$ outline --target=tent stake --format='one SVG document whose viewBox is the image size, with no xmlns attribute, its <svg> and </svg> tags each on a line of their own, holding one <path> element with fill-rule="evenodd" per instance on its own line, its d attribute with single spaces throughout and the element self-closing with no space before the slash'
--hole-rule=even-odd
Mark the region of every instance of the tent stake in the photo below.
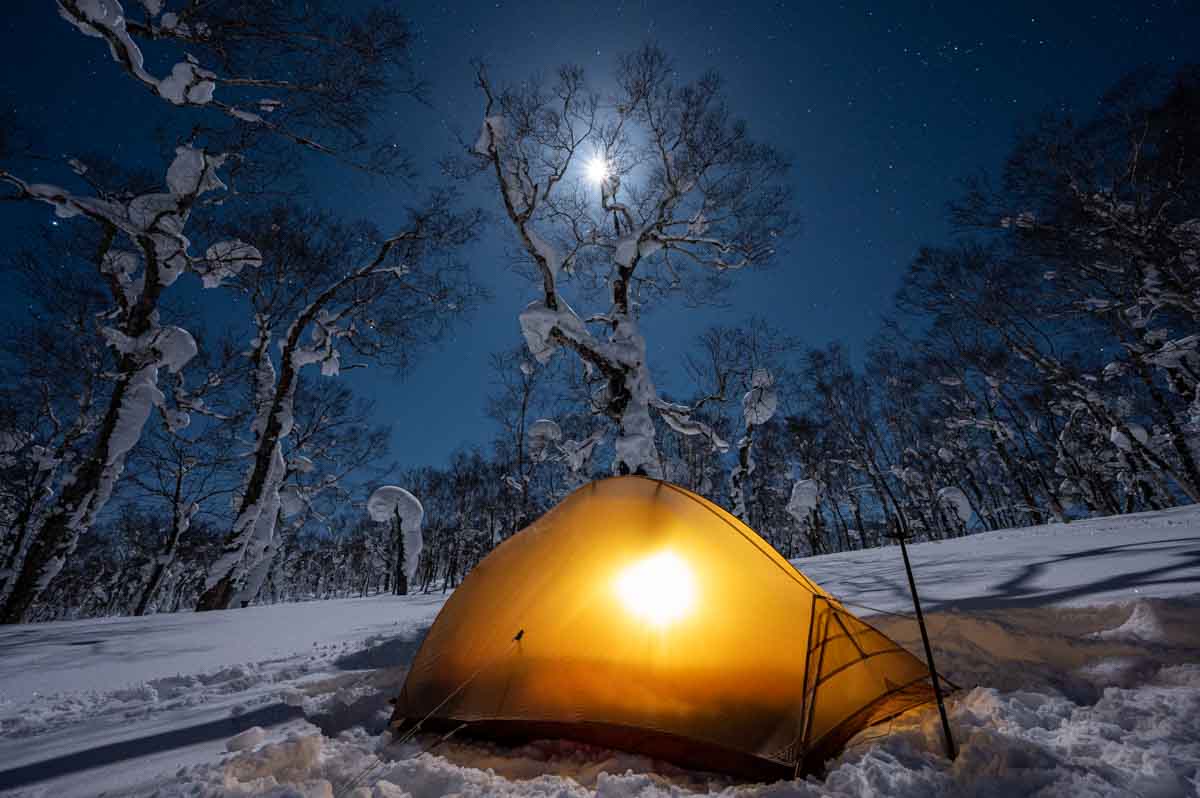
<svg viewBox="0 0 1200 798">
<path fill-rule="evenodd" d="M 898 538 L 916 615 L 921 634 L 928 667 L 940 716 L 946 755 L 949 760 L 954 761 L 957 755 L 957 751 L 950 727 L 927 630 L 905 542 L 905 536 L 902 529 Z"/>
</svg>

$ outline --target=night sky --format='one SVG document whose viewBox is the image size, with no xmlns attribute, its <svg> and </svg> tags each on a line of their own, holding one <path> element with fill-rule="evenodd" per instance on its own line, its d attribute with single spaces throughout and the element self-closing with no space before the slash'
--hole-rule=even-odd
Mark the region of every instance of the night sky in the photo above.
<svg viewBox="0 0 1200 798">
<path fill-rule="evenodd" d="M 420 74 L 432 85 L 432 108 L 399 99 L 379 117 L 406 141 L 426 179 L 436 178 L 436 159 L 456 147 L 456 135 L 474 141 L 482 108 L 468 60 L 483 57 L 497 79 L 517 78 L 567 62 L 580 62 L 602 88 L 618 53 L 655 39 L 686 77 L 711 67 L 722 72 L 734 110 L 748 121 L 752 134 L 789 154 L 802 229 L 773 268 L 739 274 L 725 308 L 685 308 L 681 302 L 658 306 L 643 323 L 659 387 L 685 389 L 675 363 L 700 331 L 712 323 L 732 324 L 754 312 L 811 346 L 839 338 L 857 352 L 877 330 L 904 268 L 920 244 L 945 241 L 944 205 L 957 194 L 959 178 L 980 170 L 996 171 L 1019 126 L 1040 110 L 1068 108 L 1085 115 L 1103 91 L 1132 68 L 1149 64 L 1169 69 L 1199 57 L 1200 5 L 1194 2 L 976 3 L 945 2 L 831 3 L 643 3 L 495 2 L 405 4 L 420 33 L 415 55 Z M 171 112 L 121 72 L 100 40 L 84 38 L 57 17 L 52 0 L 4 0 L 0 24 L 0 102 L 17 110 L 49 156 L 103 150 L 125 163 L 166 168 L 150 138 L 159 115 Z M 441 464 L 456 446 L 490 441 L 494 429 L 481 412 L 489 380 L 487 355 L 520 342 L 517 314 L 536 292 L 506 266 L 507 228 L 496 227 L 463 255 L 495 298 L 401 381 L 383 370 L 357 370 L 343 378 L 377 401 L 380 422 L 395 423 L 393 455 L 402 465 Z M 322 165 L 310 174 L 316 199 L 348 217 L 367 217 L 386 230 L 415 186 L 387 185 Z M 0 248 L 9 249 L 33 227 L 52 225 L 50 208 L 0 206 Z M 24 172 L 37 181 L 70 182 L 66 166 L 53 162 Z M 195 293 L 189 300 L 212 312 L 228 295 Z M 476 190 L 467 197 L 497 212 L 497 196 Z M 20 313 L 21 300 L 5 289 L 0 310 Z"/>
</svg>

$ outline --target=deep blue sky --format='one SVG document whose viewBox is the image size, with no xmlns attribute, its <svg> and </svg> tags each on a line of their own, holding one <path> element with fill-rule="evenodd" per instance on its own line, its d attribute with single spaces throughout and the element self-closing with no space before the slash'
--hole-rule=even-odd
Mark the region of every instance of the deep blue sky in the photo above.
<svg viewBox="0 0 1200 798">
<path fill-rule="evenodd" d="M 723 73 L 734 110 L 749 122 L 752 133 L 790 154 L 802 230 L 770 270 L 739 274 L 726 309 L 662 306 L 645 323 L 651 363 L 661 387 L 681 386 L 676 362 L 702 328 L 717 322 L 731 324 L 754 312 L 813 346 L 838 338 L 857 351 L 876 330 L 905 266 L 920 244 L 946 239 L 943 209 L 965 174 L 998 167 L 1019 125 L 1041 109 L 1066 107 L 1085 114 L 1099 94 L 1130 69 L 1148 64 L 1170 68 L 1199 57 L 1200 6 L 1194 2 L 973 3 L 953 2 L 819 3 L 492 2 L 404 4 L 420 32 L 416 53 L 419 71 L 432 84 L 432 109 L 401 101 L 382 111 L 380 123 L 400 131 L 427 177 L 435 174 L 434 161 L 455 146 L 455 134 L 474 140 L 482 110 L 468 61 L 481 56 L 497 77 L 519 77 L 573 60 L 598 79 L 606 78 L 617 54 L 653 38 L 670 53 L 685 76 L 712 66 Z M 103 149 L 132 162 L 146 158 L 156 100 L 118 71 L 102 42 L 82 37 L 58 18 L 51 0 L 6 0 L 0 23 L 0 102 L 15 109 L 37 133 L 47 155 Z M 531 287 L 505 267 L 506 230 L 498 227 L 465 254 L 478 280 L 490 288 L 495 298 L 402 381 L 385 372 L 355 372 L 346 379 L 378 402 L 380 422 L 395 423 L 394 455 L 404 465 L 439 464 L 460 443 L 487 443 L 494 430 L 480 412 L 488 386 L 487 355 L 520 341 L 516 314 L 535 294 Z M 322 168 L 311 175 L 324 203 L 349 216 L 366 216 L 386 229 L 413 188 L 373 184 L 344 171 Z M 30 225 L 50 225 L 50 210 L 0 207 L 0 247 L 11 247 Z M 62 166 L 52 165 L 32 171 L 36 179 L 62 180 Z M 4 310 L 19 310 L 6 289 Z"/>
</svg>

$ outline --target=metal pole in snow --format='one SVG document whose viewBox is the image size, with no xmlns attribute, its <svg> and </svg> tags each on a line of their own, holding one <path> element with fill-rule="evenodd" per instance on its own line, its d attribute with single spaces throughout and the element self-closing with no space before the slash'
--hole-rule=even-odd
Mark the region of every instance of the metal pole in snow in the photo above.
<svg viewBox="0 0 1200 798">
<path fill-rule="evenodd" d="M 940 716 L 946 755 L 951 762 L 956 759 L 957 751 L 950 727 L 932 651 L 906 546 L 904 533 L 901 529 L 898 537 L 904 564 L 918 622 L 937 705 Z"/>
</svg>

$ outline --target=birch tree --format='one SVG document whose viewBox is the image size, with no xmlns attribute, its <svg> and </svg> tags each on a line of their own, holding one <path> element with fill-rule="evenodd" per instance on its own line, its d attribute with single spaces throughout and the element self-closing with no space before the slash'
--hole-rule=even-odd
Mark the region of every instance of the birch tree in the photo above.
<svg viewBox="0 0 1200 798">
<path fill-rule="evenodd" d="M 725 101 L 719 76 L 712 72 L 683 84 L 663 51 L 649 45 L 621 58 L 614 75 L 616 93 L 607 99 L 590 88 L 580 67 L 563 66 L 547 86 L 535 80 L 500 89 L 482 67 L 477 81 L 485 103 L 480 136 L 468 153 L 469 171 L 485 174 L 493 185 L 539 296 L 520 313 L 521 328 L 531 355 L 543 364 L 562 348 L 581 358 L 595 384 L 590 408 L 615 427 L 613 472 L 662 475 L 651 411 L 681 433 L 706 436 L 719 449 L 727 445 L 691 416 L 691 407 L 666 402 L 658 395 L 646 358 L 646 344 L 637 320 L 643 303 L 676 292 L 698 297 L 718 292 L 732 272 L 769 262 L 793 223 L 786 183 L 787 162 L 773 147 L 751 140 L 745 124 L 733 116 Z M 592 284 L 602 297 L 597 312 L 578 314 L 563 294 L 571 282 Z"/>
<path fill-rule="evenodd" d="M 110 496 L 131 448 L 135 445 L 147 420 L 157 407 L 175 428 L 185 427 L 190 418 L 179 404 L 170 408 L 157 384 L 161 368 L 177 374 L 196 353 L 196 344 L 189 331 L 159 322 L 159 304 L 162 293 L 187 271 L 195 272 L 215 288 L 222 276 L 256 263 L 257 254 L 235 242 L 220 242 L 209 249 L 204 257 L 193 256 L 183 230 L 192 209 L 206 194 L 225 188 L 216 174 L 224 159 L 189 145 L 180 146 L 166 176 L 166 190 L 132 197 L 75 194 L 54 185 L 29 183 L 2 169 L 0 180 L 13 190 L 12 198 L 49 204 L 62 219 L 80 218 L 97 225 L 103 233 L 93 263 L 110 291 L 113 308 L 99 331 L 117 358 L 114 382 L 86 455 L 66 475 L 56 496 L 35 525 L 21 565 L 11 583 L 0 621 L 19 622 L 37 597 L 61 569 L 84 530 L 89 529 Z"/>
<path fill-rule="evenodd" d="M 321 215 L 283 208 L 246 220 L 244 236 L 262 246 L 269 269 L 248 275 L 245 285 L 254 309 L 255 336 L 246 351 L 253 392 L 250 430 L 253 442 L 233 524 L 225 539 L 222 557 L 210 568 L 197 610 L 225 609 L 252 601 L 262 583 L 262 574 L 249 578 L 273 551 L 281 503 L 280 492 L 289 468 L 284 446 L 294 424 L 296 387 L 302 369 L 316 366 L 324 377 L 336 377 L 343 368 L 342 355 L 358 359 L 346 367 L 363 365 L 368 358 L 405 367 L 423 347 L 445 330 L 447 321 L 469 308 L 477 293 L 447 254 L 475 233 L 477 216 L 452 213 L 446 197 L 434 196 L 424 208 L 413 209 L 402 230 L 386 237 L 364 226 L 345 226 Z"/>
<path fill-rule="evenodd" d="M 118 68 L 169 108 L 188 108 L 199 112 L 192 131 L 209 141 L 213 151 L 255 152 L 246 165 L 271 156 L 269 149 L 257 146 L 282 140 L 376 173 L 394 174 L 408 171 L 408 154 L 395 142 L 366 134 L 373 114 L 384 102 L 399 95 L 419 96 L 424 88 L 413 72 L 410 56 L 413 34 L 405 15 L 383 4 L 369 5 L 356 15 L 332 0 L 264 2 L 257 0 L 217 0 L 201 3 L 182 0 L 157 0 L 125 5 L 119 0 L 55 0 L 59 15 L 86 36 L 101 40 Z M 152 42 L 157 53 L 176 60 L 168 73 L 151 68 L 141 47 Z"/>
<path fill-rule="evenodd" d="M 131 17 L 119 0 L 55 0 L 59 16 L 86 37 L 102 41 L 116 65 L 161 102 L 160 109 L 189 108 L 199 115 L 177 147 L 162 188 L 114 191 L 92 184 L 88 164 L 75 157 L 68 162 L 83 190 L 24 180 L 9 161 L 34 154 L 29 146 L 15 144 L 8 128 L 0 144 L 2 199 L 49 204 L 58 218 L 92 222 L 100 231 L 92 262 L 96 278 L 110 294 L 111 309 L 98 330 L 118 358 L 111 389 L 92 412 L 77 416 L 87 424 L 77 435 L 87 452 L 61 474 L 61 484 L 37 518 L 22 521 L 12 564 L 0 587 L 0 623 L 21 621 L 104 507 L 149 416 L 157 408 L 177 428 L 188 421 L 186 403 L 169 404 L 157 384 L 160 369 L 178 372 L 195 352 L 195 341 L 185 329 L 160 321 L 161 297 L 184 272 L 195 272 L 208 288 L 258 262 L 257 252 L 236 241 L 216 241 L 201 255 L 192 252 L 184 230 L 191 215 L 227 187 L 219 175 L 244 166 L 248 152 L 264 153 L 257 144 L 282 137 L 312 152 L 335 157 L 375 172 L 394 175 L 404 160 L 401 149 L 366 135 L 368 117 L 380 101 L 397 91 L 416 91 L 407 62 L 409 31 L 400 14 L 376 9 L 357 19 L 338 11 L 335 3 L 286 2 L 266 4 L 240 0 L 203 3 L 144 2 Z M 140 45 L 153 40 L 157 51 L 178 59 L 167 74 L 149 66 Z"/>
<path fill-rule="evenodd" d="M 160 604 L 163 589 L 174 573 L 183 567 L 179 558 L 196 518 L 218 522 L 223 514 L 214 513 L 215 505 L 227 501 L 235 489 L 237 462 L 235 433 L 242 419 L 210 411 L 187 430 L 172 429 L 166 422 L 155 423 L 132 454 L 130 481 L 152 511 L 165 521 L 165 530 L 144 552 L 149 565 L 131 614 L 141 616 Z M 217 389 L 226 387 L 219 379 L 212 379 L 208 384 Z M 207 393 L 206 410 L 216 404 Z"/>
</svg>

